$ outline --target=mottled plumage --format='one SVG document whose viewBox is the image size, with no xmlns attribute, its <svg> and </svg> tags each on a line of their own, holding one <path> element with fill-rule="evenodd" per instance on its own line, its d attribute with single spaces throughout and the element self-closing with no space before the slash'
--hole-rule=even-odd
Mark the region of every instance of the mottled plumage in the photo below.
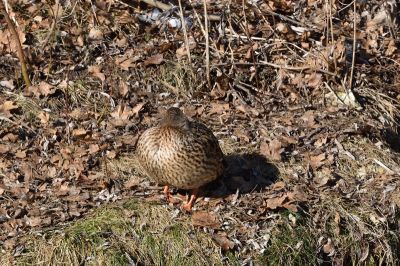
<svg viewBox="0 0 400 266">
<path fill-rule="evenodd" d="M 224 169 L 223 158 L 223 154 L 219 146 L 218 141 L 211 131 L 203 124 L 195 121 L 191 121 L 184 115 L 180 109 L 172 107 L 166 113 L 158 126 L 150 128 L 143 133 L 140 137 L 137 144 L 137 153 L 140 164 L 150 178 L 160 184 L 167 186 L 172 186 L 183 189 L 196 189 L 214 180 L 221 175 Z"/>
</svg>

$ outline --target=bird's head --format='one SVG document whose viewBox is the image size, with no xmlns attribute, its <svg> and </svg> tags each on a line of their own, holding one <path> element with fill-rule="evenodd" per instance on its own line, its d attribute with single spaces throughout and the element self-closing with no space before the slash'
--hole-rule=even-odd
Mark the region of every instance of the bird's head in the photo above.
<svg viewBox="0 0 400 266">
<path fill-rule="evenodd" d="M 180 109 L 175 107 L 170 107 L 166 112 L 163 117 L 161 121 L 161 125 L 164 126 L 186 129 L 189 127 L 189 121 L 188 119 Z"/>
</svg>

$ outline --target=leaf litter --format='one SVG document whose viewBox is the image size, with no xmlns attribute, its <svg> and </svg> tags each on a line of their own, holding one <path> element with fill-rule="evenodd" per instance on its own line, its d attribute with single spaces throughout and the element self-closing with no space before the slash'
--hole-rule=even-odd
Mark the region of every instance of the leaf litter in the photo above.
<svg viewBox="0 0 400 266">
<path fill-rule="evenodd" d="M 134 158 L 135 144 L 139 133 L 157 123 L 159 112 L 177 103 L 190 117 L 201 120 L 212 128 L 227 156 L 228 167 L 223 177 L 206 189 L 204 197 L 196 203 L 190 222 L 196 230 L 204 230 L 225 252 L 232 251 L 241 263 L 263 262 L 279 241 L 293 250 L 306 252 L 307 238 L 313 246 L 313 261 L 295 261 L 295 257 L 276 256 L 281 264 L 322 263 L 375 262 L 398 263 L 399 239 L 391 236 L 399 235 L 399 141 L 399 82 L 397 71 L 399 56 L 397 35 L 399 30 L 395 1 L 382 6 L 378 0 L 356 5 L 357 14 L 340 2 L 309 1 L 305 3 L 290 1 L 206 2 L 209 15 L 217 15 L 218 20 L 210 19 L 208 51 L 206 45 L 201 5 L 184 3 L 185 34 L 178 9 L 160 12 L 147 5 L 97 2 L 67 2 L 52 6 L 42 1 L 35 3 L 21 1 L 22 9 L 10 2 L 20 38 L 35 74 L 33 87 L 24 88 L 18 76 L 19 69 L 14 42 L 5 26 L 0 29 L 0 243 L 2 251 L 17 254 L 30 249 L 19 242 L 25 235 L 82 219 L 99 206 L 130 198 L 160 201 L 160 188 L 146 179 Z M 350 73 L 354 22 L 358 23 L 353 84 L 347 86 Z M 304 227 L 312 228 L 298 241 L 283 240 L 285 235 L 293 235 Z M 186 197 L 179 190 L 174 195 L 176 206 Z M 210 67 L 210 85 L 207 80 L 207 63 Z M 186 216 L 179 212 L 174 219 L 182 219 Z M 178 208 L 172 203 L 168 210 L 173 212 Z M 77 26 L 71 21 L 82 21 Z M 387 132 L 394 132 L 390 139 Z"/>
</svg>

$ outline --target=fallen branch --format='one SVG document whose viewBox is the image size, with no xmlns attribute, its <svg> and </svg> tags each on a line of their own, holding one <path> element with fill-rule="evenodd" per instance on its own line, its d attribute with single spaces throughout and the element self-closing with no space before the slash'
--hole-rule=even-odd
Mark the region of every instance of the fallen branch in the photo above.
<svg viewBox="0 0 400 266">
<path fill-rule="evenodd" d="M 17 46 L 17 53 L 20 63 L 22 75 L 26 86 L 28 87 L 31 86 L 31 82 L 28 73 L 25 57 L 19 37 L 17 32 L 12 21 L 9 16 L 5 8 L 5 6 L 2 0 L 0 0 L 0 10 L 5 18 L 12 36 Z"/>
</svg>

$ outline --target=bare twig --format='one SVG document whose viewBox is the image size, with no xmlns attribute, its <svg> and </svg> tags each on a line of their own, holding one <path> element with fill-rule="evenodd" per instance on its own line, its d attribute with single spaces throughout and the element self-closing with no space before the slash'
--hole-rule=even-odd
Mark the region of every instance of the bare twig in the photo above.
<svg viewBox="0 0 400 266">
<path fill-rule="evenodd" d="M 311 30 L 318 31 L 318 27 L 312 25 L 311 24 L 312 28 L 309 27 L 305 24 L 290 18 L 281 14 L 274 12 L 270 10 L 265 10 L 265 12 L 266 12 L 273 16 L 278 17 L 283 20 L 291 23 L 302 27 L 306 29 L 307 30 Z"/>
<path fill-rule="evenodd" d="M 138 0 L 139 2 L 143 2 L 149 5 L 153 6 L 157 8 L 159 8 L 165 11 L 169 10 L 173 7 L 171 5 L 165 4 L 159 1 L 155 0 Z M 216 15 L 210 15 L 208 16 L 210 21 L 220 21 L 220 16 Z"/>
<path fill-rule="evenodd" d="M 284 69 L 294 71 L 298 71 L 311 70 L 322 73 L 332 76 L 337 76 L 337 74 L 323 69 L 316 68 L 309 66 L 298 66 L 300 67 L 290 66 L 280 65 L 264 61 L 261 61 L 252 63 L 244 62 L 233 62 L 229 63 L 213 64 L 213 66 L 218 66 L 237 65 L 242 65 L 257 66 L 261 66 L 266 65 L 279 69 Z"/>
<path fill-rule="evenodd" d="M 42 43 L 42 49 L 44 49 L 45 48 L 53 33 L 56 25 L 57 25 L 58 18 L 59 8 L 60 7 L 59 0 L 56 0 L 56 4 L 55 2 L 56 7 L 55 14 L 54 12 L 50 5 L 49 4 L 49 9 L 51 12 L 53 16 L 53 20 L 49 31 L 48 34 L 45 39 Z"/>
<path fill-rule="evenodd" d="M 209 42 L 208 23 L 208 18 L 207 9 L 206 0 L 203 0 L 204 8 L 204 22 L 205 32 L 206 50 L 206 71 L 207 81 L 209 86 L 211 85 L 210 74 L 210 70 L 209 51 Z"/>
<path fill-rule="evenodd" d="M 291 70 L 295 71 L 312 70 L 333 76 L 335 76 L 338 74 L 322 69 L 320 69 L 314 68 L 310 66 L 299 66 L 301 67 L 288 66 L 280 65 L 264 61 L 260 61 L 259 64 L 262 65 L 267 65 L 275 68 Z M 257 64 L 256 62 L 255 64 Z"/>
<path fill-rule="evenodd" d="M 25 57 L 19 37 L 17 32 L 12 21 L 9 16 L 5 8 L 5 6 L 2 0 L 0 0 L 0 10 L 5 18 L 8 25 L 8 27 L 13 37 L 17 47 L 17 53 L 20 63 L 22 75 L 26 86 L 28 87 L 31 86 L 31 82 L 28 73 Z"/>
<path fill-rule="evenodd" d="M 332 11 L 332 4 L 333 6 L 332 0 L 329 0 L 329 13 L 328 15 L 329 23 L 326 23 L 330 26 L 326 29 L 330 28 L 331 39 L 332 49 L 333 58 L 335 73 L 337 69 L 337 62 L 336 53 L 334 37 L 333 28 L 333 23 L 332 16 L 333 18 Z M 327 35 L 328 36 L 329 36 L 328 32 Z M 327 39 L 329 39 L 328 37 Z"/>
<path fill-rule="evenodd" d="M 181 20 L 184 36 L 185 40 L 186 50 L 188 58 L 188 61 L 191 66 L 191 59 L 190 46 L 187 33 L 186 25 L 186 21 L 184 16 L 182 7 L 181 0 L 179 0 L 178 3 L 179 3 L 180 13 Z"/>
<path fill-rule="evenodd" d="M 356 0 L 353 0 L 353 35 L 352 60 L 351 70 L 349 82 L 350 86 L 350 90 L 352 89 L 353 79 L 354 70 L 355 60 L 356 42 L 356 10 Z"/>
</svg>

